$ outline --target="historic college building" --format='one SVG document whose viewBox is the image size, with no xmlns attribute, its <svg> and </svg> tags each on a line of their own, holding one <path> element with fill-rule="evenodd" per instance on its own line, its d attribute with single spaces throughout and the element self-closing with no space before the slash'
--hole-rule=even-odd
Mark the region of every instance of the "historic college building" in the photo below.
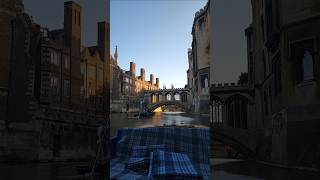
<svg viewBox="0 0 320 180">
<path fill-rule="evenodd" d="M 117 46 L 113 57 L 111 55 L 111 111 L 114 112 L 140 111 L 140 102 L 143 98 L 143 92 L 146 90 L 155 90 L 159 89 L 160 85 L 159 78 L 154 78 L 154 74 L 150 74 L 150 78 L 149 81 L 146 80 L 145 69 L 143 68 L 140 69 L 140 76 L 136 76 L 136 65 L 134 62 L 130 62 L 130 70 L 126 71 L 122 69 L 118 66 L 118 49 Z"/>
<path fill-rule="evenodd" d="M 86 47 L 81 44 L 81 8 L 77 3 L 70 1 L 64 3 L 64 27 L 56 30 L 49 30 L 34 22 L 30 16 L 24 12 L 24 8 L 21 0 L 1 0 L 0 5 L 0 44 L 1 48 L 0 65 L 2 69 L 0 75 L 0 161 L 21 160 L 38 160 L 43 161 L 77 159 L 85 159 L 95 157 L 96 153 L 97 133 L 97 126 L 108 123 L 110 75 L 109 64 L 110 60 L 109 49 L 109 22 L 98 22 L 98 30 L 97 45 L 92 47 Z"/>
</svg>

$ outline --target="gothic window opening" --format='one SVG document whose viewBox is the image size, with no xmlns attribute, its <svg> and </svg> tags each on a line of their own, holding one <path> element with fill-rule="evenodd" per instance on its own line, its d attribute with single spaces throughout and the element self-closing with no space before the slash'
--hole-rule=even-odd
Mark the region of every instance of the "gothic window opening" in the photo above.
<svg viewBox="0 0 320 180">
<path fill-rule="evenodd" d="M 291 52 L 290 56 L 291 56 L 292 61 L 294 64 L 296 71 L 292 73 L 296 75 L 297 83 L 299 83 L 311 81 L 315 79 L 314 64 L 314 40 L 312 39 L 308 39 L 310 40 L 305 40 L 301 41 L 291 44 L 290 52 Z"/>
</svg>

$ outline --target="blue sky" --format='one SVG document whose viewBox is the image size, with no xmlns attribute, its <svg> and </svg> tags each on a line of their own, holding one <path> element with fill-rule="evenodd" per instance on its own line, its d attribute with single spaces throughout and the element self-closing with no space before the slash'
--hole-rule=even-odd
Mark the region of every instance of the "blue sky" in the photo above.
<svg viewBox="0 0 320 180">
<path fill-rule="evenodd" d="M 188 69 L 188 61 L 187 52 L 191 45 L 192 39 L 191 33 L 194 15 L 200 9 L 205 6 L 208 0 L 119 0 L 111 0 L 110 22 L 111 24 L 111 52 L 113 55 L 116 44 L 118 46 L 119 64 L 123 69 L 128 70 L 130 61 L 136 62 L 136 72 L 139 76 L 141 66 L 145 68 L 147 81 L 149 77 L 150 72 L 160 79 L 161 88 L 165 84 L 168 88 L 172 83 L 176 87 L 184 87 L 187 82 L 186 70 Z"/>
</svg>

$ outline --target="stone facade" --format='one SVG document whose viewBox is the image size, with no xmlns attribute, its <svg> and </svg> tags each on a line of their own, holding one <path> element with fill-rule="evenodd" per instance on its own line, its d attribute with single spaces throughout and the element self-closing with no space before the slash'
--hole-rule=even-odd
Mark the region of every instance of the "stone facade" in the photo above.
<svg viewBox="0 0 320 180">
<path fill-rule="evenodd" d="M 252 1 L 252 24 L 244 31 L 247 38 L 248 68 L 248 84 L 241 89 L 237 86 L 211 86 L 212 116 L 213 123 L 222 123 L 224 126 L 259 131 L 263 134 L 264 140 L 258 152 L 258 157 L 263 160 L 290 166 L 317 166 L 320 145 L 317 140 L 320 136 L 320 111 L 320 87 L 318 83 L 320 70 L 319 62 L 320 20 L 320 3 L 316 0 L 301 1 L 297 0 L 271 0 L 269 1 Z M 242 111 L 238 111 L 245 104 L 246 108 Z M 235 115 L 236 119 L 230 118 L 231 115 Z M 247 115 L 242 118 L 243 111 Z M 228 123 L 230 119 L 235 123 Z M 227 99 L 233 97 L 232 101 Z"/>
<path fill-rule="evenodd" d="M 317 82 L 319 79 L 320 68 L 319 64 L 319 46 L 317 45 L 320 40 L 320 5 L 318 0 L 308 0 L 302 2 L 298 0 L 279 0 L 281 1 L 270 0 L 263 3 L 252 1 L 253 15 L 252 32 L 247 35 L 249 44 L 252 61 L 253 71 L 250 76 L 255 88 L 255 101 L 257 105 L 259 120 L 257 126 L 264 129 L 266 136 L 272 137 L 272 144 L 271 159 L 276 162 L 283 163 L 290 165 L 306 165 L 301 162 L 306 160 L 311 153 L 319 147 L 319 143 L 312 140 L 319 137 L 320 114 L 318 113 L 320 108 L 320 87 Z"/>
<path fill-rule="evenodd" d="M 145 69 L 143 68 L 140 69 L 140 76 L 136 76 L 136 65 L 134 62 L 130 62 L 130 70 L 126 71 L 122 69 L 118 65 L 118 50 L 117 46 L 113 57 L 111 57 L 111 111 L 114 112 L 140 111 L 140 103 L 142 99 L 142 93 L 147 90 L 155 90 L 159 89 L 160 85 L 159 78 L 154 79 L 154 75 L 150 73 L 150 80 L 148 81 L 146 80 Z"/>
<path fill-rule="evenodd" d="M 108 124 L 109 100 L 109 56 L 109 23 L 102 23 L 104 27 L 99 35 L 99 40 L 105 42 L 99 52 L 99 61 L 103 62 L 101 66 L 106 69 L 103 73 L 99 96 L 94 95 L 94 99 L 102 97 L 102 104 L 94 106 L 86 106 L 89 99 L 86 93 L 87 83 L 82 65 L 95 60 L 90 59 L 86 61 L 88 57 L 82 50 L 87 48 L 81 48 L 81 6 L 71 1 L 64 3 L 64 29 L 48 30 L 35 23 L 23 10 L 22 2 L 17 0 L 11 1 L 4 0 L 0 4 L 0 14 L 1 18 L 0 39 L 1 51 L 2 55 L 0 61 L 2 69 L 0 83 L 0 161 L 10 161 L 14 160 L 23 161 L 49 161 L 76 160 L 94 158 L 96 154 L 97 126 Z"/>
<path fill-rule="evenodd" d="M 210 3 L 209 3 L 202 9 L 196 13 L 192 29 L 192 33 L 193 39 L 192 44 L 192 48 L 188 50 L 188 58 L 189 68 L 187 72 L 188 80 L 188 88 L 190 88 L 192 96 L 192 101 L 194 105 L 193 111 L 196 113 L 205 113 L 205 114 L 209 113 L 209 93 L 210 71 L 210 15 L 209 11 Z"/>
</svg>

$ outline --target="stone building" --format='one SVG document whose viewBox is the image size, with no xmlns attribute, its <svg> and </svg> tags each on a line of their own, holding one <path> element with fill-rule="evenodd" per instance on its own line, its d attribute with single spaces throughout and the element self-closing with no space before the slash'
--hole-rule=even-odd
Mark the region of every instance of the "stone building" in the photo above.
<svg viewBox="0 0 320 180">
<path fill-rule="evenodd" d="M 81 14 L 81 6 L 71 1 L 64 3 L 64 28 L 56 30 L 48 30 L 35 23 L 23 10 L 23 3 L 18 0 L 5 0 L 0 2 L 0 19 L 1 23 L 0 34 L 1 57 L 0 62 L 3 69 L 0 80 L 0 161 L 22 160 L 26 161 L 31 160 L 47 161 L 95 158 L 97 137 L 96 132 L 98 126 L 107 123 L 109 107 L 109 72 L 108 68 L 109 58 L 109 23 L 102 23 L 99 34 L 100 60 L 104 62 L 103 80 L 99 94 L 102 98 L 102 106 L 90 107 L 86 105 L 87 99 L 85 85 L 84 71 L 81 65 L 84 60 L 81 51 Z"/>
<path fill-rule="evenodd" d="M 263 134 L 264 139 L 258 152 L 261 159 L 289 166 L 314 166 L 319 162 L 318 155 L 320 144 L 317 140 L 320 136 L 320 112 L 320 87 L 317 82 L 319 78 L 320 69 L 319 62 L 319 46 L 317 45 L 320 40 L 320 3 L 316 0 L 301 1 L 297 0 L 270 0 L 268 1 L 252 1 L 252 24 L 244 31 L 247 38 L 248 68 L 248 84 L 244 87 L 234 86 L 212 85 L 211 90 L 211 95 L 213 123 L 222 124 L 224 126 L 259 131 Z"/>
<path fill-rule="evenodd" d="M 273 161 L 290 165 L 294 165 L 301 166 L 310 161 L 317 161 L 317 159 L 310 159 L 319 149 L 319 143 L 313 140 L 319 138 L 320 111 L 320 87 L 318 83 L 320 70 L 319 51 L 320 33 L 320 2 L 317 0 L 309 0 L 305 1 L 293 0 L 289 1 L 283 0 L 271 0 L 269 1 L 252 1 L 253 19 L 251 26 L 246 30 L 247 34 L 249 54 L 248 63 L 252 66 L 249 70 L 249 78 L 255 92 L 255 100 L 257 107 L 257 128 L 263 128 L 266 136 L 272 137 L 272 149 L 270 157 Z"/>
<path fill-rule="evenodd" d="M 130 70 L 126 71 L 122 69 L 118 65 L 118 49 L 117 46 L 113 57 L 111 57 L 111 111 L 115 112 L 138 111 L 140 110 L 140 102 L 142 99 L 142 93 L 146 90 L 155 90 L 160 88 L 159 78 L 154 79 L 154 75 L 150 73 L 150 77 L 149 81 L 146 80 L 145 69 L 143 68 L 140 69 L 140 76 L 136 76 L 136 65 L 134 62 L 130 62 Z"/>
<path fill-rule="evenodd" d="M 209 9 L 210 3 L 208 2 L 206 6 L 195 14 L 192 30 L 192 35 L 193 39 L 192 44 L 192 49 L 188 49 L 188 56 L 189 68 L 187 72 L 188 80 L 188 86 L 191 90 L 192 98 L 194 106 L 194 113 L 209 113 L 209 93 L 210 71 L 210 16 Z"/>
</svg>

